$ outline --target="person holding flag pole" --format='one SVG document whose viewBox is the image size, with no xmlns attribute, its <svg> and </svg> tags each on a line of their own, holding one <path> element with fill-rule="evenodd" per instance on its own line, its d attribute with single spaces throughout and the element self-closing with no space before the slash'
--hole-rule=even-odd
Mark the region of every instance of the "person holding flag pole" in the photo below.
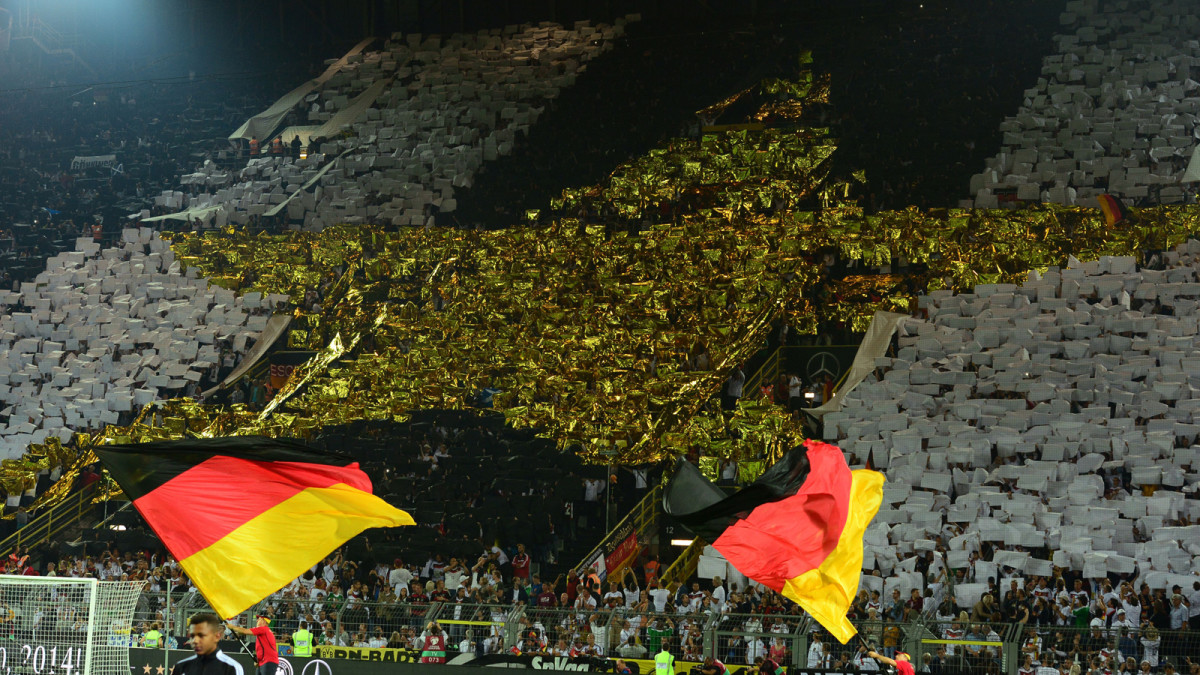
<svg viewBox="0 0 1200 675">
<path fill-rule="evenodd" d="M 896 653 L 895 659 L 889 658 L 878 653 L 872 650 L 867 653 L 867 656 L 896 669 L 898 675 L 915 675 L 914 667 L 911 662 L 910 656 L 906 652 L 900 651 Z"/>
<path fill-rule="evenodd" d="M 270 628 L 271 619 L 267 615 L 259 614 L 256 618 L 256 626 L 251 629 L 244 628 L 235 624 L 226 623 L 226 627 L 236 633 L 255 637 L 255 655 L 257 666 L 257 675 L 275 675 L 279 666 L 279 657 L 275 637 Z"/>
</svg>

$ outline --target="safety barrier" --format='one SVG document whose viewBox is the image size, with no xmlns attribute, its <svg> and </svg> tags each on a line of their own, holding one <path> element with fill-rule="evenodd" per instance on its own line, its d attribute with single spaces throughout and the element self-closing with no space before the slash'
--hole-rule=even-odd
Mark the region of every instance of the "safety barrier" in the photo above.
<svg viewBox="0 0 1200 675">
<path fill-rule="evenodd" d="M 662 488 L 661 484 L 652 487 L 642 500 L 614 527 L 607 533 L 605 537 L 595 548 L 590 551 L 575 568 L 585 575 L 589 567 L 600 565 L 605 567 L 607 576 L 620 578 L 621 573 L 635 561 L 643 544 L 657 535 L 659 514 L 661 510 Z"/>
<path fill-rule="evenodd" d="M 807 632 L 810 623 L 805 617 L 778 615 L 751 615 L 725 614 L 715 618 L 713 654 L 727 664 L 754 665 L 757 658 L 770 658 L 780 665 L 805 666 L 808 645 Z"/>
<path fill-rule="evenodd" d="M 26 551 L 49 540 L 69 527 L 78 524 L 84 516 L 93 512 L 93 497 L 97 495 L 98 481 L 68 494 L 66 498 L 41 510 L 38 516 L 0 542 L 0 554 L 7 556 L 18 548 Z"/>
<path fill-rule="evenodd" d="M 730 666 L 750 666 L 762 655 L 796 671 L 871 669 L 865 643 L 889 658 L 902 649 L 910 654 L 919 672 L 1006 675 L 1035 672 L 1038 666 L 1054 667 L 1080 665 L 1082 671 L 1107 664 L 1113 672 L 1146 659 L 1156 673 L 1169 661 L 1179 673 L 1188 673 L 1200 652 L 1200 631 L 1110 626 L 1085 627 L 920 619 L 908 622 L 858 621 L 859 636 L 843 646 L 807 615 L 718 613 L 702 611 L 655 614 L 640 603 L 611 610 L 588 608 L 546 608 L 446 602 L 427 604 L 303 600 L 280 593 L 243 614 L 242 625 L 251 625 L 254 614 L 268 612 L 277 618 L 272 626 L 280 643 L 287 645 L 301 618 L 319 626 L 312 629 L 316 644 L 346 647 L 381 645 L 401 649 L 419 649 L 418 637 L 430 621 L 438 621 L 446 632 L 450 653 L 472 652 L 476 655 L 521 653 L 651 660 L 665 643 L 680 662 L 693 662 L 712 655 Z M 145 592 L 135 608 L 130 646 L 143 646 L 145 633 L 157 622 L 165 636 L 182 636 L 189 615 L 210 609 L 196 592 L 176 592 L 169 601 L 165 592 Z"/>
<path fill-rule="evenodd" d="M 706 545 L 702 539 L 694 539 L 688 546 L 662 574 L 660 583 L 666 588 L 677 582 L 682 583 L 691 578 L 697 568 L 699 559 Z"/>
</svg>

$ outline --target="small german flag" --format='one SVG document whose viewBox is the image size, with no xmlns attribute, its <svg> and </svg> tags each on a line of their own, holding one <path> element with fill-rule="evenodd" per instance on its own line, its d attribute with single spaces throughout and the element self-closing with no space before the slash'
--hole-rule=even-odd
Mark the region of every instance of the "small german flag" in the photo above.
<svg viewBox="0 0 1200 675">
<path fill-rule="evenodd" d="M 210 604 L 223 618 L 234 616 L 284 586 L 349 539 L 368 528 L 414 525 L 413 517 L 373 495 L 371 481 L 355 462 L 342 456 L 316 451 L 294 441 L 249 436 L 104 446 L 95 450 L 106 468 Z"/>
<path fill-rule="evenodd" d="M 1129 217 L 1129 211 L 1120 200 L 1109 194 L 1103 194 L 1097 198 L 1107 226 L 1111 226 L 1121 222 Z"/>
<path fill-rule="evenodd" d="M 851 471 L 838 447 L 817 441 L 806 441 L 767 470 L 755 483 L 726 498 L 716 497 L 720 494 L 694 466 L 682 461 L 664 494 L 664 509 L 692 532 L 710 542 L 739 572 L 795 601 L 844 644 L 858 632 L 845 616 L 857 593 L 862 569 L 864 532 L 882 503 L 883 474 L 868 470 Z"/>
</svg>

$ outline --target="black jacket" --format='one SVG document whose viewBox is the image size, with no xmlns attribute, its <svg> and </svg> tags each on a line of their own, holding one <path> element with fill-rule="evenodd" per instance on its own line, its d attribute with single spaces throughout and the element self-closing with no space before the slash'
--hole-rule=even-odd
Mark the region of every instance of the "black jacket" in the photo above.
<svg viewBox="0 0 1200 675">
<path fill-rule="evenodd" d="M 209 655 L 189 657 L 178 662 L 174 665 L 171 675 L 244 675 L 242 666 L 219 649 Z"/>
</svg>

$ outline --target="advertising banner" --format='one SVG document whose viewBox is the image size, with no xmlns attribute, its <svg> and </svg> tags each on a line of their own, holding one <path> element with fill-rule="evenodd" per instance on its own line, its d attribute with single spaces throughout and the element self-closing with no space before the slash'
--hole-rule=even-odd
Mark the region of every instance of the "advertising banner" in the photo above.
<svg viewBox="0 0 1200 675">
<path fill-rule="evenodd" d="M 306 362 L 317 353 L 313 351 L 275 351 L 270 356 L 269 374 L 271 386 L 276 389 L 285 386 L 294 369 Z"/>
<path fill-rule="evenodd" d="M 313 651 L 318 658 L 364 661 L 373 661 L 389 663 L 419 663 L 420 651 L 408 649 L 388 648 L 364 648 L 350 647 L 316 646 Z"/>
<path fill-rule="evenodd" d="M 501 654 L 490 654 L 479 657 L 468 654 L 462 654 L 450 661 L 448 665 L 461 665 L 477 667 L 525 668 L 537 670 L 603 672 L 612 671 L 612 663 L 603 658 L 585 656 L 581 657 L 555 656 L 539 654 L 520 654 L 505 653 Z"/>
<path fill-rule="evenodd" d="M 604 559 L 606 576 L 610 576 L 618 569 L 631 560 L 637 554 L 639 549 L 637 535 L 631 522 L 626 522 L 604 545 L 605 552 Z"/>
</svg>

